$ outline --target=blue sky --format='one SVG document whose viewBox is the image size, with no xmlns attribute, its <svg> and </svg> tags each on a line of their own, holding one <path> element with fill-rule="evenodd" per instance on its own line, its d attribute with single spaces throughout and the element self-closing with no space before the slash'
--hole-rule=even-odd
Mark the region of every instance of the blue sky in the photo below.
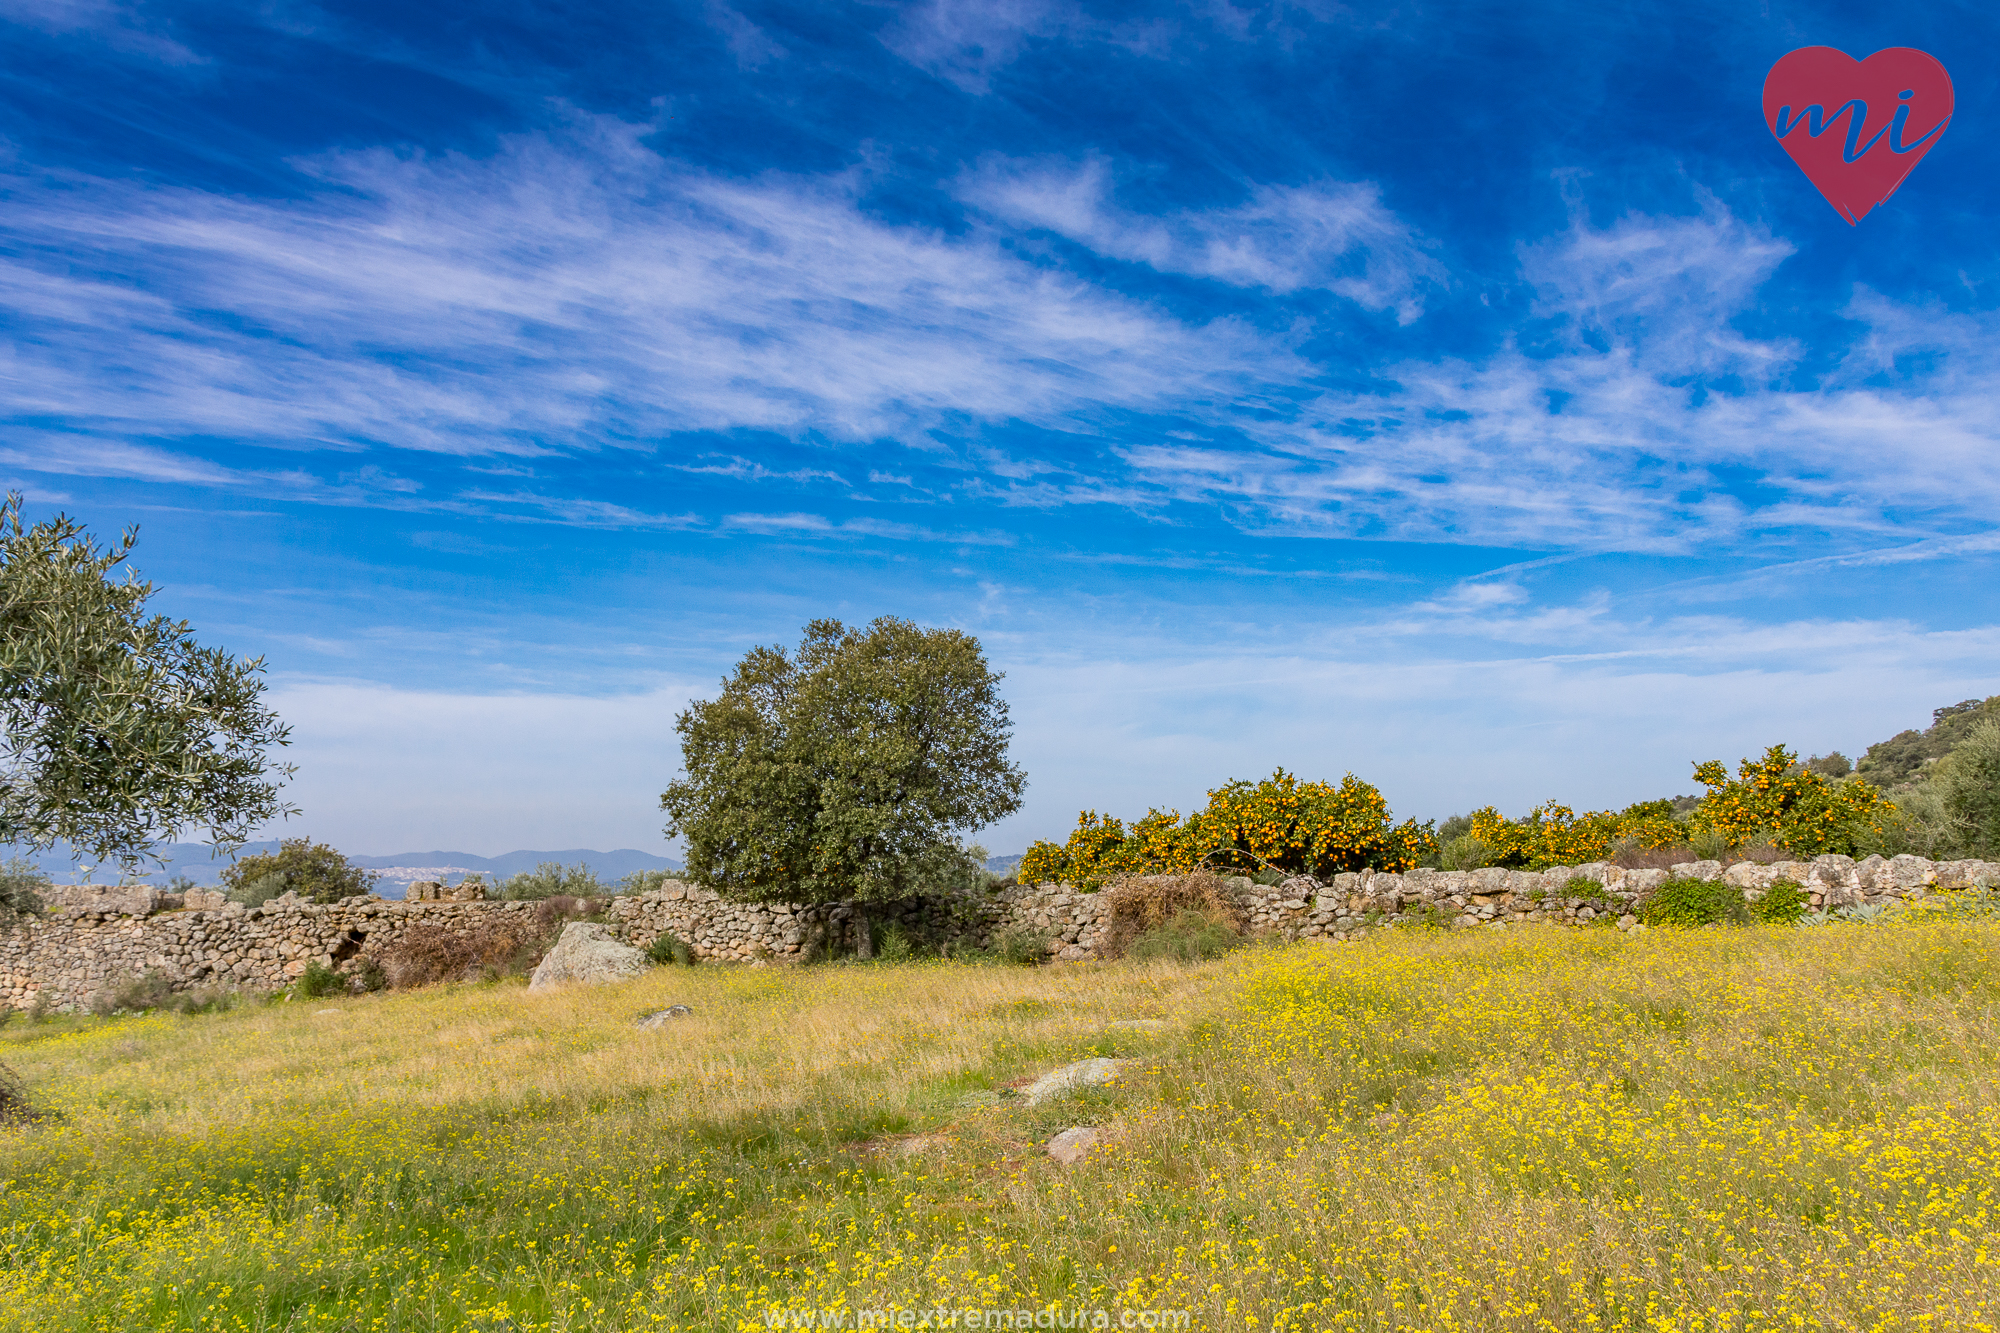
<svg viewBox="0 0 2000 1333">
<path fill-rule="evenodd" d="M 1376 781 L 1399 813 L 1435 818 L 1493 801 L 1512 814 L 1550 796 L 1590 808 L 1691 789 L 1690 763 L 1788 744 L 1853 752 L 1960 698 L 1999 692 L 2000 172 L 1993 130 L 2000 23 L 1991 5 L 1675 4 L 1087 5 L 1042 2 L 411 6 L 0 0 L 0 482 L 107 531 L 140 524 L 139 566 L 207 639 L 269 658 L 274 699 L 294 727 L 302 831 L 355 851 L 662 845 L 655 799 L 678 762 L 670 718 L 754 643 L 791 642 L 810 617 L 899 615 L 976 632 L 1007 679 L 1029 802 L 983 839 L 997 853 L 1066 832 L 1083 805 L 1133 815 L 1275 767 Z M 1893 199 L 1850 229 L 1763 129 L 1762 76 L 1789 49 L 1927 49 L 1957 82 L 1953 126 Z"/>
</svg>

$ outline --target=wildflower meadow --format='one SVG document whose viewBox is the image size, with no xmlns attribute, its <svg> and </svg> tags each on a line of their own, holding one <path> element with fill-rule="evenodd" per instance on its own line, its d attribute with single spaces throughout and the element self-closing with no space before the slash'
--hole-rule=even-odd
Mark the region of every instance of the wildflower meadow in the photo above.
<svg viewBox="0 0 2000 1333">
<path fill-rule="evenodd" d="M 945 960 L 785 969 L 660 968 L 629 984 L 531 994 L 508 982 L 238 1008 L 224 1013 L 12 1022 L 0 1031 L 0 1056 L 24 1077 L 44 1120 L 0 1131 L 0 1328 L 28 1330 L 715 1330 L 940 1321 L 966 1309 L 1029 1312 L 1053 1328 L 1127 1311 L 1182 1311 L 1200 1329 L 1542 1330 L 1991 1329 L 2000 1318 L 1998 925 L 1915 914 L 1808 929 L 1394 931 L 1354 944 L 1260 944 L 1199 965 L 1130 962 L 1025 969 Z M 1095 1054 L 1129 1059 L 1113 1082 L 1033 1106 L 1010 1092 L 1047 1069 Z M 1078 1124 L 1107 1130 L 1081 1162 L 1059 1165 L 1042 1145 Z M 693 1014 L 652 1031 L 633 1018 L 672 1001 Z"/>
</svg>

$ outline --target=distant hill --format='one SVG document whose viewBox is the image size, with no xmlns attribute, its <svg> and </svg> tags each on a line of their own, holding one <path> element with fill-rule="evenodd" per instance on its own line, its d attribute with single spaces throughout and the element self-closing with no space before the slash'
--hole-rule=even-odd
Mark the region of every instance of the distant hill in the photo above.
<svg viewBox="0 0 2000 1333">
<path fill-rule="evenodd" d="M 458 851 L 420 851 L 381 856 L 350 856 L 355 864 L 384 873 L 377 890 L 385 897 L 401 897 L 409 881 L 435 877 L 453 883 L 476 871 L 498 881 L 546 861 L 567 864 L 586 863 L 600 879 L 611 881 L 641 870 L 679 870 L 679 862 L 634 849 L 567 849 L 550 851 L 520 850 L 489 858 Z M 218 883 L 223 870 L 233 858 L 215 856 L 208 845 L 175 843 L 158 849 L 166 864 L 135 876 L 142 881 L 161 883 L 177 874 L 203 886 Z M 25 856 L 59 882 L 78 882 L 91 869 L 90 879 L 103 882 L 119 878 L 116 864 L 98 869 L 89 863 L 80 864 L 64 849 L 35 853 L 13 848 L 5 854 Z M 276 840 L 246 844 L 236 855 L 242 856 L 278 850 Z"/>
<path fill-rule="evenodd" d="M 1856 767 L 1860 776 L 1884 788 L 1915 780 L 1925 767 L 1944 756 L 1982 720 L 2000 717 L 2000 695 L 1983 700 L 1971 699 L 1934 710 L 1932 725 L 1924 731 L 1906 730 L 1887 740 L 1870 745 Z"/>
</svg>

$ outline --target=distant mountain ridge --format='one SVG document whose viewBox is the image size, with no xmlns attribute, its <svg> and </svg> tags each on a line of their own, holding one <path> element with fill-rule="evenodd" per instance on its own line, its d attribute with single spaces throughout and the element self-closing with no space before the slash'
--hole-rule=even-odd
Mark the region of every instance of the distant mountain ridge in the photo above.
<svg viewBox="0 0 2000 1333">
<path fill-rule="evenodd" d="M 400 869 L 425 870 L 453 882 L 474 871 L 499 881 L 548 861 L 568 865 L 584 862 L 601 880 L 612 881 L 642 870 L 679 870 L 681 863 L 635 849 L 601 851 L 593 849 L 519 850 L 488 858 L 460 851 L 421 851 L 379 856 L 349 856 L 349 860 L 363 868 L 391 872 Z M 164 844 L 157 850 L 166 864 L 160 867 L 144 866 L 133 878 L 159 884 L 179 873 L 199 885 L 216 884 L 233 857 L 216 857 L 208 844 Z M 93 871 L 86 878 L 101 883 L 121 878 L 116 864 L 98 867 L 78 863 L 69 852 L 59 849 L 38 853 L 17 849 L 0 849 L 5 855 L 24 856 L 59 882 L 84 881 L 86 867 Z M 278 841 L 248 843 L 235 854 L 240 857 L 278 850 Z M 419 876 L 383 875 L 384 896 L 400 896 L 397 886 Z"/>
</svg>

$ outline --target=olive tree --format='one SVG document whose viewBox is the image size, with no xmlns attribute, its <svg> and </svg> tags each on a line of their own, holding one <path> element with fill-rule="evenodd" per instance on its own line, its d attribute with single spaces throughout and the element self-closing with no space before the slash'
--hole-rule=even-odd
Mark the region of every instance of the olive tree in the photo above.
<svg viewBox="0 0 2000 1333">
<path fill-rule="evenodd" d="M 13 493 L 0 506 L 0 841 L 48 848 L 61 841 L 100 861 L 135 863 L 159 841 L 202 828 L 217 845 L 240 845 L 252 829 L 294 810 L 279 801 L 278 787 L 293 767 L 269 762 L 266 750 L 287 743 L 288 730 L 262 703 L 262 659 L 241 660 L 196 642 L 189 624 L 145 612 L 154 587 L 130 572 L 114 578 L 136 542 L 131 529 L 115 547 L 101 548 L 79 523 L 61 515 L 33 526 L 23 524 L 22 497 Z"/>
<path fill-rule="evenodd" d="M 759 646 L 743 657 L 714 700 L 696 702 L 676 718 L 686 773 L 661 796 L 670 835 L 685 838 L 688 876 L 737 901 L 853 902 L 862 909 L 861 950 L 869 951 L 866 904 L 905 900 L 964 877 L 961 835 L 1018 810 L 1026 778 L 1007 758 L 1009 714 L 976 638 L 956 630 L 923 628 L 886 616 L 859 630 L 824 619 L 809 624 L 795 653 Z"/>
</svg>

